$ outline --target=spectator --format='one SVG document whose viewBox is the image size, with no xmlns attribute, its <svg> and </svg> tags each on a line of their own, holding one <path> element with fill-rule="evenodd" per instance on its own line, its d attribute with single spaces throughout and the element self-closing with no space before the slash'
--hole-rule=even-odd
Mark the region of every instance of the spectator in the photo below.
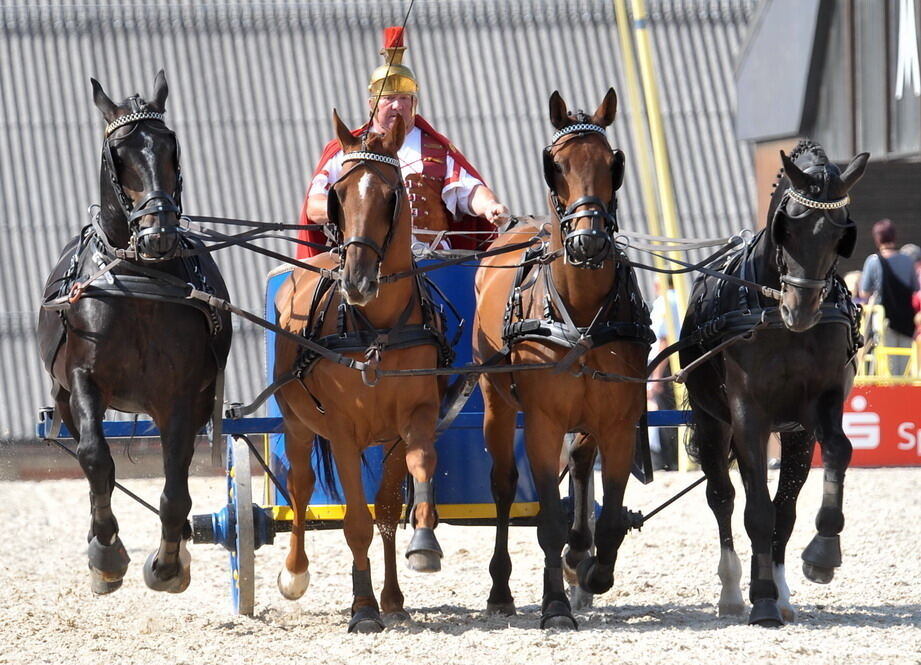
<svg viewBox="0 0 921 665">
<path fill-rule="evenodd" d="M 651 328 L 656 337 L 656 341 L 650 349 L 650 361 L 677 338 L 681 323 L 676 293 L 674 290 L 671 275 L 666 279 L 657 279 L 655 283 L 657 296 L 653 303 L 651 314 Z M 678 470 L 678 437 L 677 428 L 671 427 L 666 428 L 654 427 L 649 429 L 649 442 L 654 469 Z M 676 408 L 674 385 L 668 382 L 649 382 L 647 386 L 647 407 L 648 411 L 661 410 L 671 410 Z M 669 375 L 669 362 L 667 358 L 653 370 L 649 378 L 659 378 Z M 666 299 L 670 305 L 671 315 L 671 323 L 667 320 Z M 667 284 L 666 296 L 662 294 L 663 284 Z M 670 331 L 670 325 L 675 328 Z"/>
<path fill-rule="evenodd" d="M 897 250 L 895 225 L 887 218 L 873 224 L 872 235 L 878 251 L 865 259 L 860 282 L 860 294 L 870 305 L 881 304 L 888 322 L 885 339 L 881 340 L 883 345 L 894 347 L 910 347 L 915 328 L 912 295 L 920 288 L 913 260 Z M 908 358 L 896 357 L 890 359 L 890 374 L 902 375 Z"/>
<path fill-rule="evenodd" d="M 921 286 L 921 247 L 913 243 L 909 243 L 902 246 L 900 253 L 908 256 L 912 259 L 914 266 L 916 278 Z M 921 337 L 921 289 L 914 291 L 912 298 L 913 309 L 915 314 L 914 317 L 915 331 L 914 336 L 916 339 Z"/>
<path fill-rule="evenodd" d="M 857 270 L 846 272 L 846 274 L 842 277 L 844 282 L 851 294 L 853 301 L 857 304 L 863 304 L 866 302 L 859 296 L 859 287 L 861 276 L 861 271 Z"/>
</svg>

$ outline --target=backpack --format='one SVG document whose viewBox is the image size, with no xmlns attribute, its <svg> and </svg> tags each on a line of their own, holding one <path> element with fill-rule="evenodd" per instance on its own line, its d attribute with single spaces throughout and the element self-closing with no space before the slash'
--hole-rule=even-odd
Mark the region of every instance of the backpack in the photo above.
<svg viewBox="0 0 921 665">
<path fill-rule="evenodd" d="M 881 255 L 877 254 L 881 268 L 882 274 L 880 293 L 880 299 L 889 322 L 889 327 L 899 333 L 909 337 L 913 336 L 915 329 L 913 320 L 914 314 L 912 303 L 912 297 L 913 293 L 909 285 L 904 284 L 894 273 L 888 263 Z"/>
</svg>

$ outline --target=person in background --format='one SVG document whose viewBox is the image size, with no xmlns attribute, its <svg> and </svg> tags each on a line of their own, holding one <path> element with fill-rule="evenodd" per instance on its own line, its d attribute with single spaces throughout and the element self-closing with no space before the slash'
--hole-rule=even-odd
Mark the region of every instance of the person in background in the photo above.
<svg viewBox="0 0 921 665">
<path fill-rule="evenodd" d="M 866 302 L 859 296 L 859 287 L 861 276 L 861 271 L 857 270 L 847 272 L 843 277 L 843 280 L 848 289 L 855 304 L 863 304 Z"/>
<path fill-rule="evenodd" d="M 665 279 L 657 279 L 655 283 L 657 296 L 654 301 L 650 314 L 652 330 L 656 337 L 656 341 L 650 350 L 649 359 L 650 361 L 669 345 L 669 339 L 676 339 L 681 325 L 677 296 L 673 285 L 672 278 L 669 274 Z M 654 469 L 671 470 L 678 470 L 678 432 L 676 427 L 651 427 L 649 431 L 649 443 Z M 647 387 L 647 407 L 648 411 L 676 409 L 674 386 L 671 382 L 648 382 Z M 661 378 L 669 375 L 669 363 L 667 358 L 652 371 L 649 378 Z M 667 306 L 671 311 L 671 325 L 675 327 L 670 336 Z M 663 284 L 668 285 L 663 295 Z"/>
<path fill-rule="evenodd" d="M 900 253 L 909 256 L 912 260 L 914 265 L 916 278 L 921 286 L 921 247 L 912 243 L 907 243 L 901 247 Z M 912 299 L 912 304 L 914 312 L 914 322 L 915 326 L 914 339 L 921 337 L 921 289 L 917 289 L 913 294 Z"/>
<path fill-rule="evenodd" d="M 413 227 L 448 232 L 467 232 L 467 235 L 445 235 L 443 244 L 453 249 L 481 249 L 493 239 L 492 231 L 509 218 L 509 209 L 501 202 L 459 150 L 417 113 L 419 87 L 414 74 L 402 61 L 405 49 L 403 27 L 388 27 L 384 32 L 383 64 L 373 71 L 368 88 L 368 108 L 373 114 L 369 123 L 353 132 L 356 136 L 369 129 L 377 134 L 389 131 L 398 117 L 402 117 L 407 133 L 397 155 L 408 194 Z M 329 222 L 327 210 L 329 190 L 343 172 L 343 153 L 337 139 L 333 139 L 326 146 L 319 159 L 309 185 L 300 216 L 300 224 L 325 224 Z M 300 245 L 297 258 L 319 254 L 327 240 L 322 230 L 301 231 L 299 238 L 320 246 Z M 419 241 L 431 241 L 435 236 L 419 235 Z"/>
<path fill-rule="evenodd" d="M 860 295 L 869 305 L 882 304 L 888 324 L 885 337 L 882 341 L 883 346 L 910 348 L 915 330 L 912 296 L 920 287 L 913 260 L 908 256 L 899 252 L 896 243 L 896 227 L 890 219 L 881 219 L 872 226 L 872 235 L 878 251 L 865 259 L 860 282 Z M 908 359 L 903 357 L 890 357 L 890 374 L 903 375 Z"/>
</svg>

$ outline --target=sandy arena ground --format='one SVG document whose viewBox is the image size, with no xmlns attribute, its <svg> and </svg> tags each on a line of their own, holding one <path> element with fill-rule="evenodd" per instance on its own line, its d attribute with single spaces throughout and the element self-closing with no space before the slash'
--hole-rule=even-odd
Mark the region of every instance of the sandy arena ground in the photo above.
<svg viewBox="0 0 921 665">
<path fill-rule="evenodd" d="M 132 562 L 123 587 L 112 595 L 94 598 L 89 589 L 84 539 L 88 523 L 88 485 L 82 480 L 1 482 L 0 495 L 5 535 L 0 543 L 0 663 L 113 663 L 213 665 L 219 663 L 372 663 L 376 665 L 474 664 L 625 663 L 796 663 L 823 664 L 921 663 L 921 514 L 918 509 L 921 469 L 851 469 L 845 491 L 847 525 L 842 536 L 845 563 L 830 586 L 808 583 L 800 571 L 800 553 L 811 537 L 821 489 L 821 472 L 814 469 L 800 499 L 800 515 L 788 555 L 788 580 L 799 615 L 797 623 L 775 630 L 747 626 L 743 618 L 716 618 L 718 548 L 716 528 L 700 487 L 652 519 L 640 533 L 630 533 L 620 553 L 613 590 L 595 599 L 594 609 L 578 612 L 579 632 L 542 631 L 538 628 L 541 556 L 533 528 L 512 529 L 513 589 L 520 614 L 509 619 L 483 616 L 489 581 L 487 567 L 493 540 L 492 528 L 440 526 L 438 532 L 446 557 L 440 575 L 418 575 L 401 568 L 401 583 L 413 621 L 377 635 L 347 635 L 351 561 L 341 531 L 314 532 L 307 540 L 313 581 L 304 598 L 294 603 L 281 598 L 274 581 L 287 549 L 287 534 L 257 552 L 256 612 L 253 619 L 230 614 L 227 554 L 216 546 L 193 544 L 192 584 L 183 595 L 155 594 L 143 584 L 141 565 L 158 540 L 159 523 L 151 513 L 118 492 L 113 503 Z M 630 484 L 627 505 L 647 512 L 698 476 L 690 473 L 659 473 L 653 485 Z M 210 513 L 223 505 L 224 479 L 196 477 L 192 479 L 193 513 Z M 736 543 L 744 565 L 743 594 L 747 597 L 749 543 L 742 527 L 741 498 L 735 512 Z M 160 480 L 125 480 L 126 485 L 156 504 Z M 374 579 L 378 591 L 383 577 L 378 537 L 373 545 Z M 400 530 L 397 548 L 404 550 L 410 533 Z M 261 475 L 254 493 L 261 497 Z"/>
</svg>

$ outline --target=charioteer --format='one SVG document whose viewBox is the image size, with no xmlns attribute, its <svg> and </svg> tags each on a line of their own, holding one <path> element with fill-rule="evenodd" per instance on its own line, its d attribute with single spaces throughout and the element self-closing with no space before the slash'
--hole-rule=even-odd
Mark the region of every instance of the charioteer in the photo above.
<svg viewBox="0 0 921 665">
<path fill-rule="evenodd" d="M 447 233 L 438 240 L 443 248 L 479 250 L 492 240 L 495 227 L 508 219 L 509 210 L 486 184 L 476 170 L 447 137 L 439 133 L 417 112 L 419 85 L 412 70 L 402 62 L 405 49 L 403 27 L 388 27 L 384 32 L 383 64 L 375 69 L 370 78 L 368 104 L 372 117 L 370 122 L 355 131 L 356 136 L 368 130 L 381 134 L 391 129 L 397 117 L 402 117 L 409 130 L 397 155 L 410 200 L 413 228 Z M 329 190 L 343 171 L 343 150 L 335 138 L 325 146 L 310 182 L 300 215 L 300 224 L 327 224 L 329 220 L 327 211 Z M 298 258 L 319 254 L 328 240 L 321 230 L 301 231 L 300 238 L 319 246 L 300 245 Z M 419 240 L 430 244 L 438 236 L 419 234 Z"/>
</svg>

